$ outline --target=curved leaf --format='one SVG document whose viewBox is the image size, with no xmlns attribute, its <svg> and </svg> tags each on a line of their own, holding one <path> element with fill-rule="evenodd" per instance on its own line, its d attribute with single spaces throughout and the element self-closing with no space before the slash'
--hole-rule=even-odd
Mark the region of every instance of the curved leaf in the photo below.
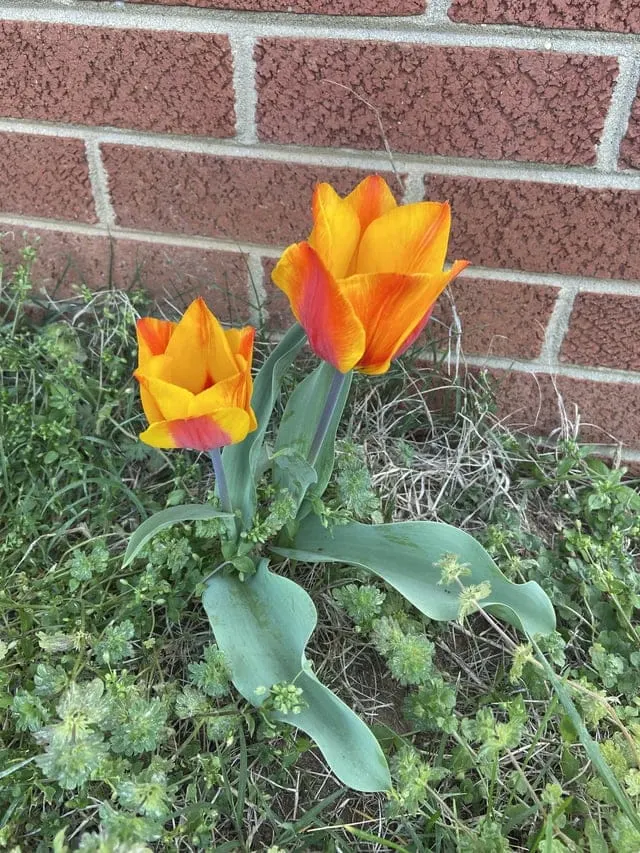
<svg viewBox="0 0 640 853">
<path fill-rule="evenodd" d="M 264 702 L 271 687 L 280 682 L 293 682 L 302 689 L 307 706 L 298 714 L 273 713 L 274 717 L 301 729 L 315 741 L 335 775 L 347 786 L 360 791 L 382 791 L 390 788 L 389 772 L 381 748 L 371 731 L 356 714 L 316 678 L 303 652 L 317 621 L 315 606 L 306 592 L 291 580 L 268 571 L 267 560 L 262 560 L 256 573 L 243 583 L 235 576 L 218 572 L 209 579 L 202 601 L 218 643 L 229 664 L 233 683 L 243 697 L 257 707 Z"/>
<path fill-rule="evenodd" d="M 215 509 L 209 506 L 200 504 L 189 504 L 176 506 L 160 511 L 144 521 L 131 536 L 124 556 L 123 567 L 129 565 L 148 541 L 162 529 L 177 523 L 196 520 L 210 520 L 214 518 L 221 518 L 226 520 L 233 521 L 233 516 Z"/>
<path fill-rule="evenodd" d="M 222 456 L 231 503 L 235 510 L 240 510 L 245 528 L 250 527 L 256 508 L 256 474 L 264 438 L 285 372 L 291 365 L 306 339 L 305 331 L 296 323 L 288 331 L 259 370 L 255 379 L 251 404 L 258 423 L 257 429 L 248 435 L 243 442 L 225 447 Z"/>
<path fill-rule="evenodd" d="M 536 582 L 516 584 L 506 579 L 484 548 L 471 535 L 444 523 L 420 521 L 375 525 L 366 525 L 354 522 L 327 530 L 315 515 L 302 521 L 291 548 L 273 548 L 274 553 L 300 560 L 341 562 L 367 569 L 381 577 L 429 618 L 442 621 L 456 619 L 459 612 L 460 586 L 440 584 L 441 570 L 439 563 L 446 555 L 454 554 L 471 572 L 460 579 L 465 587 L 489 581 L 492 592 L 480 602 L 484 608 L 531 635 L 551 633 L 555 628 L 555 613 L 548 597 Z"/>
<path fill-rule="evenodd" d="M 275 445 L 275 451 L 295 450 L 302 459 L 308 458 L 316 428 L 320 420 L 331 384 L 336 371 L 332 365 L 324 361 L 299 384 L 292 393 L 287 403 L 279 428 Z M 319 497 L 324 493 L 333 471 L 335 456 L 335 438 L 339 424 L 350 390 L 353 374 L 349 373 L 345 377 L 329 426 L 325 440 L 314 466 L 318 480 L 313 484 L 308 484 L 308 490 Z M 299 506 L 307 490 L 301 491 L 298 483 L 291 479 L 289 470 L 280 464 L 277 455 L 274 461 L 274 479 L 276 483 L 290 490 L 294 496 Z"/>
</svg>

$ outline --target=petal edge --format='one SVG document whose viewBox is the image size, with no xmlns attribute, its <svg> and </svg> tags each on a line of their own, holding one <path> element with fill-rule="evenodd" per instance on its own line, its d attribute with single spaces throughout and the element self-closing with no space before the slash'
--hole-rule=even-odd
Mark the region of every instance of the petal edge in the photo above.
<svg viewBox="0 0 640 853">
<path fill-rule="evenodd" d="M 332 364 L 339 371 L 345 373 L 352 369 L 359 360 L 365 348 L 365 331 L 351 305 L 341 292 L 340 285 L 326 269 L 315 250 L 307 243 L 299 243 L 291 246 L 284 252 L 272 273 L 273 282 L 288 296 L 293 314 L 306 331 L 310 346 L 317 355 Z"/>
</svg>

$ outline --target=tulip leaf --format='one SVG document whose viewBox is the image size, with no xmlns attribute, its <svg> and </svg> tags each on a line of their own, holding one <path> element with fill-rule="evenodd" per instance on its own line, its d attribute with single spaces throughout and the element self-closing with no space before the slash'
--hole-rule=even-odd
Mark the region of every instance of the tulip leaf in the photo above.
<svg viewBox="0 0 640 853">
<path fill-rule="evenodd" d="M 472 536 L 448 524 L 425 521 L 414 521 L 376 525 L 366 525 L 355 522 L 326 529 L 316 516 L 309 516 L 301 523 L 291 547 L 272 548 L 275 553 L 304 561 L 342 562 L 368 570 L 379 576 L 399 592 L 427 617 L 437 620 L 454 620 L 459 616 L 462 590 L 458 583 L 441 584 L 442 561 L 451 560 L 452 554 L 468 573 L 460 576 L 460 582 L 464 588 L 488 583 L 491 589 L 480 601 L 482 607 L 530 635 L 547 635 L 555 629 L 555 615 L 550 600 L 540 586 L 532 581 L 521 584 L 512 583 L 502 574 L 488 553 Z"/>
<path fill-rule="evenodd" d="M 285 488 L 294 499 L 298 507 L 309 488 L 317 482 L 317 474 L 315 470 L 310 464 L 298 451 L 291 448 L 284 448 L 275 453 L 272 458 L 275 481 L 277 485 Z"/>
<path fill-rule="evenodd" d="M 324 361 L 297 386 L 290 396 L 282 417 L 275 444 L 276 451 L 291 449 L 304 459 L 308 458 L 315 432 L 321 417 L 336 370 L 332 365 Z M 329 425 L 325 439 L 314 466 L 318 479 L 308 487 L 311 494 L 320 497 L 324 493 L 333 471 L 335 456 L 335 439 L 340 420 L 349 394 L 353 373 L 345 375 Z M 274 464 L 274 479 L 277 484 L 291 492 L 296 500 L 299 507 L 305 495 L 306 489 L 302 492 L 290 478 L 288 470 L 279 464 L 279 458 L 276 453 Z"/>
<path fill-rule="evenodd" d="M 258 707 L 270 698 L 270 690 L 275 684 L 293 683 L 301 689 L 304 706 L 298 714 L 271 710 L 272 717 L 301 729 L 314 740 L 334 773 L 345 785 L 360 791 L 381 791 L 390 789 L 389 772 L 381 748 L 371 731 L 353 711 L 316 678 L 305 656 L 305 648 L 317 621 L 316 609 L 309 595 L 293 581 L 268 571 L 266 560 L 261 560 L 256 573 L 242 583 L 235 574 L 216 573 L 209 580 L 203 596 L 203 604 L 213 629 L 216 641 L 226 658 L 234 685 L 243 697 Z"/>
<path fill-rule="evenodd" d="M 147 542 L 161 530 L 177 523 L 198 520 L 209 520 L 217 518 L 232 522 L 233 516 L 207 505 L 196 504 L 174 506 L 156 513 L 141 524 L 131 536 L 123 560 L 123 567 L 128 566 L 138 554 Z"/>
<path fill-rule="evenodd" d="M 255 377 L 251 404 L 258 423 L 257 429 L 248 435 L 243 442 L 225 447 L 222 456 L 231 504 L 236 510 L 240 510 L 245 528 L 251 525 L 256 509 L 256 487 L 257 471 L 265 435 L 284 375 L 306 340 L 305 332 L 299 324 L 295 324 L 288 331 L 264 363 Z"/>
</svg>

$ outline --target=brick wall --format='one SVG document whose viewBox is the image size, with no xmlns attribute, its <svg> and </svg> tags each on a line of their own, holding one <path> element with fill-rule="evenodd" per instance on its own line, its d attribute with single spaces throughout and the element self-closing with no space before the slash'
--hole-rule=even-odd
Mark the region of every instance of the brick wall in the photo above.
<svg viewBox="0 0 640 853">
<path fill-rule="evenodd" d="M 540 432 L 559 426 L 559 400 L 570 415 L 579 406 L 585 439 L 601 442 L 621 441 L 630 460 L 640 460 L 640 7 L 635 0 L 430 0 L 340 0 L 141 0 L 137 3 L 84 0 L 2 0 L 0 11 L 0 230 L 5 254 L 14 257 L 24 238 L 40 240 L 39 276 L 53 286 L 59 281 L 128 286 L 138 278 L 162 293 L 214 287 L 211 300 L 223 316 L 239 321 L 266 315 L 274 328 L 289 320 L 281 296 L 269 285 L 269 272 L 283 245 L 301 238 L 309 227 L 309 200 L 315 181 L 328 180 L 345 192 L 367 172 L 383 172 L 405 201 L 450 199 L 455 214 L 451 253 L 475 263 L 452 288 L 468 362 L 489 367 L 499 380 L 500 411 L 515 424 L 534 423 Z M 437 312 L 442 323 L 452 322 L 452 305 L 444 298 Z"/>
</svg>

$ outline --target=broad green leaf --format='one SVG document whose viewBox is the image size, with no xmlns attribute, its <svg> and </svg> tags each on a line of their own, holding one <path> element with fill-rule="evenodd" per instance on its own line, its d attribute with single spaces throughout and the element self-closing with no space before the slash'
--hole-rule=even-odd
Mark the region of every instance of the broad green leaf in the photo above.
<svg viewBox="0 0 640 853">
<path fill-rule="evenodd" d="M 222 456 L 232 507 L 240 511 L 246 529 L 250 526 L 256 509 L 256 488 L 257 470 L 265 435 L 284 375 L 294 360 L 306 339 L 305 331 L 296 323 L 288 331 L 261 367 L 255 379 L 251 404 L 259 426 L 241 443 L 228 446 L 223 452 Z"/>
<path fill-rule="evenodd" d="M 598 744 L 591 736 L 584 723 L 582 718 L 562 680 L 555 672 L 540 650 L 539 646 L 533 641 L 537 658 L 542 667 L 545 674 L 571 722 L 594 768 L 620 808 L 636 828 L 640 830 L 640 817 L 630 800 L 621 787 L 616 777 L 604 758 Z"/>
<path fill-rule="evenodd" d="M 290 448 L 298 453 L 304 459 L 308 458 L 315 432 L 319 422 L 336 369 L 327 362 L 323 362 L 300 383 L 291 394 L 281 420 L 275 444 L 276 452 Z M 309 491 L 320 497 L 325 490 L 332 474 L 335 456 L 335 437 L 348 396 L 353 374 L 349 373 L 345 377 L 329 426 L 324 443 L 314 466 L 318 479 L 313 485 L 309 485 Z M 289 478 L 288 471 L 280 466 L 276 455 L 274 463 L 274 481 L 293 492 L 299 506 L 305 496 Z"/>
<path fill-rule="evenodd" d="M 162 529 L 177 523 L 198 520 L 210 520 L 216 517 L 233 522 L 233 516 L 215 509 L 209 506 L 200 504 L 191 504 L 171 507 L 155 514 L 143 522 L 131 536 L 124 557 L 123 567 L 129 565 L 148 541 Z"/>
<path fill-rule="evenodd" d="M 262 560 L 256 573 L 243 583 L 235 576 L 218 572 L 211 577 L 203 596 L 203 604 L 213 629 L 216 641 L 228 661 L 234 684 L 243 697 L 258 707 L 268 698 L 271 686 L 283 682 L 294 683 L 302 689 L 307 706 L 298 714 L 274 713 L 275 718 L 300 728 L 315 741 L 335 775 L 348 787 L 363 791 L 382 791 L 390 788 L 389 772 L 381 749 L 373 734 L 354 712 L 316 678 L 305 656 L 305 648 L 318 619 L 312 600 L 304 590 L 292 581 L 268 571 L 266 560 Z"/>
<path fill-rule="evenodd" d="M 460 586 L 440 584 L 441 574 L 440 560 L 449 555 L 456 555 L 460 563 L 467 564 L 470 573 L 460 579 L 465 587 L 486 582 L 491 584 L 491 593 L 480 602 L 484 608 L 531 635 L 551 633 L 555 628 L 555 615 L 549 599 L 537 583 L 514 584 L 506 579 L 484 548 L 470 535 L 452 526 L 442 523 L 422 521 L 375 525 L 366 525 L 354 522 L 327 530 L 316 516 L 310 516 L 301 523 L 291 548 L 272 548 L 275 553 L 301 560 L 341 562 L 360 567 L 375 573 L 396 589 L 425 615 L 436 620 L 452 620 L 458 617 Z"/>
</svg>

